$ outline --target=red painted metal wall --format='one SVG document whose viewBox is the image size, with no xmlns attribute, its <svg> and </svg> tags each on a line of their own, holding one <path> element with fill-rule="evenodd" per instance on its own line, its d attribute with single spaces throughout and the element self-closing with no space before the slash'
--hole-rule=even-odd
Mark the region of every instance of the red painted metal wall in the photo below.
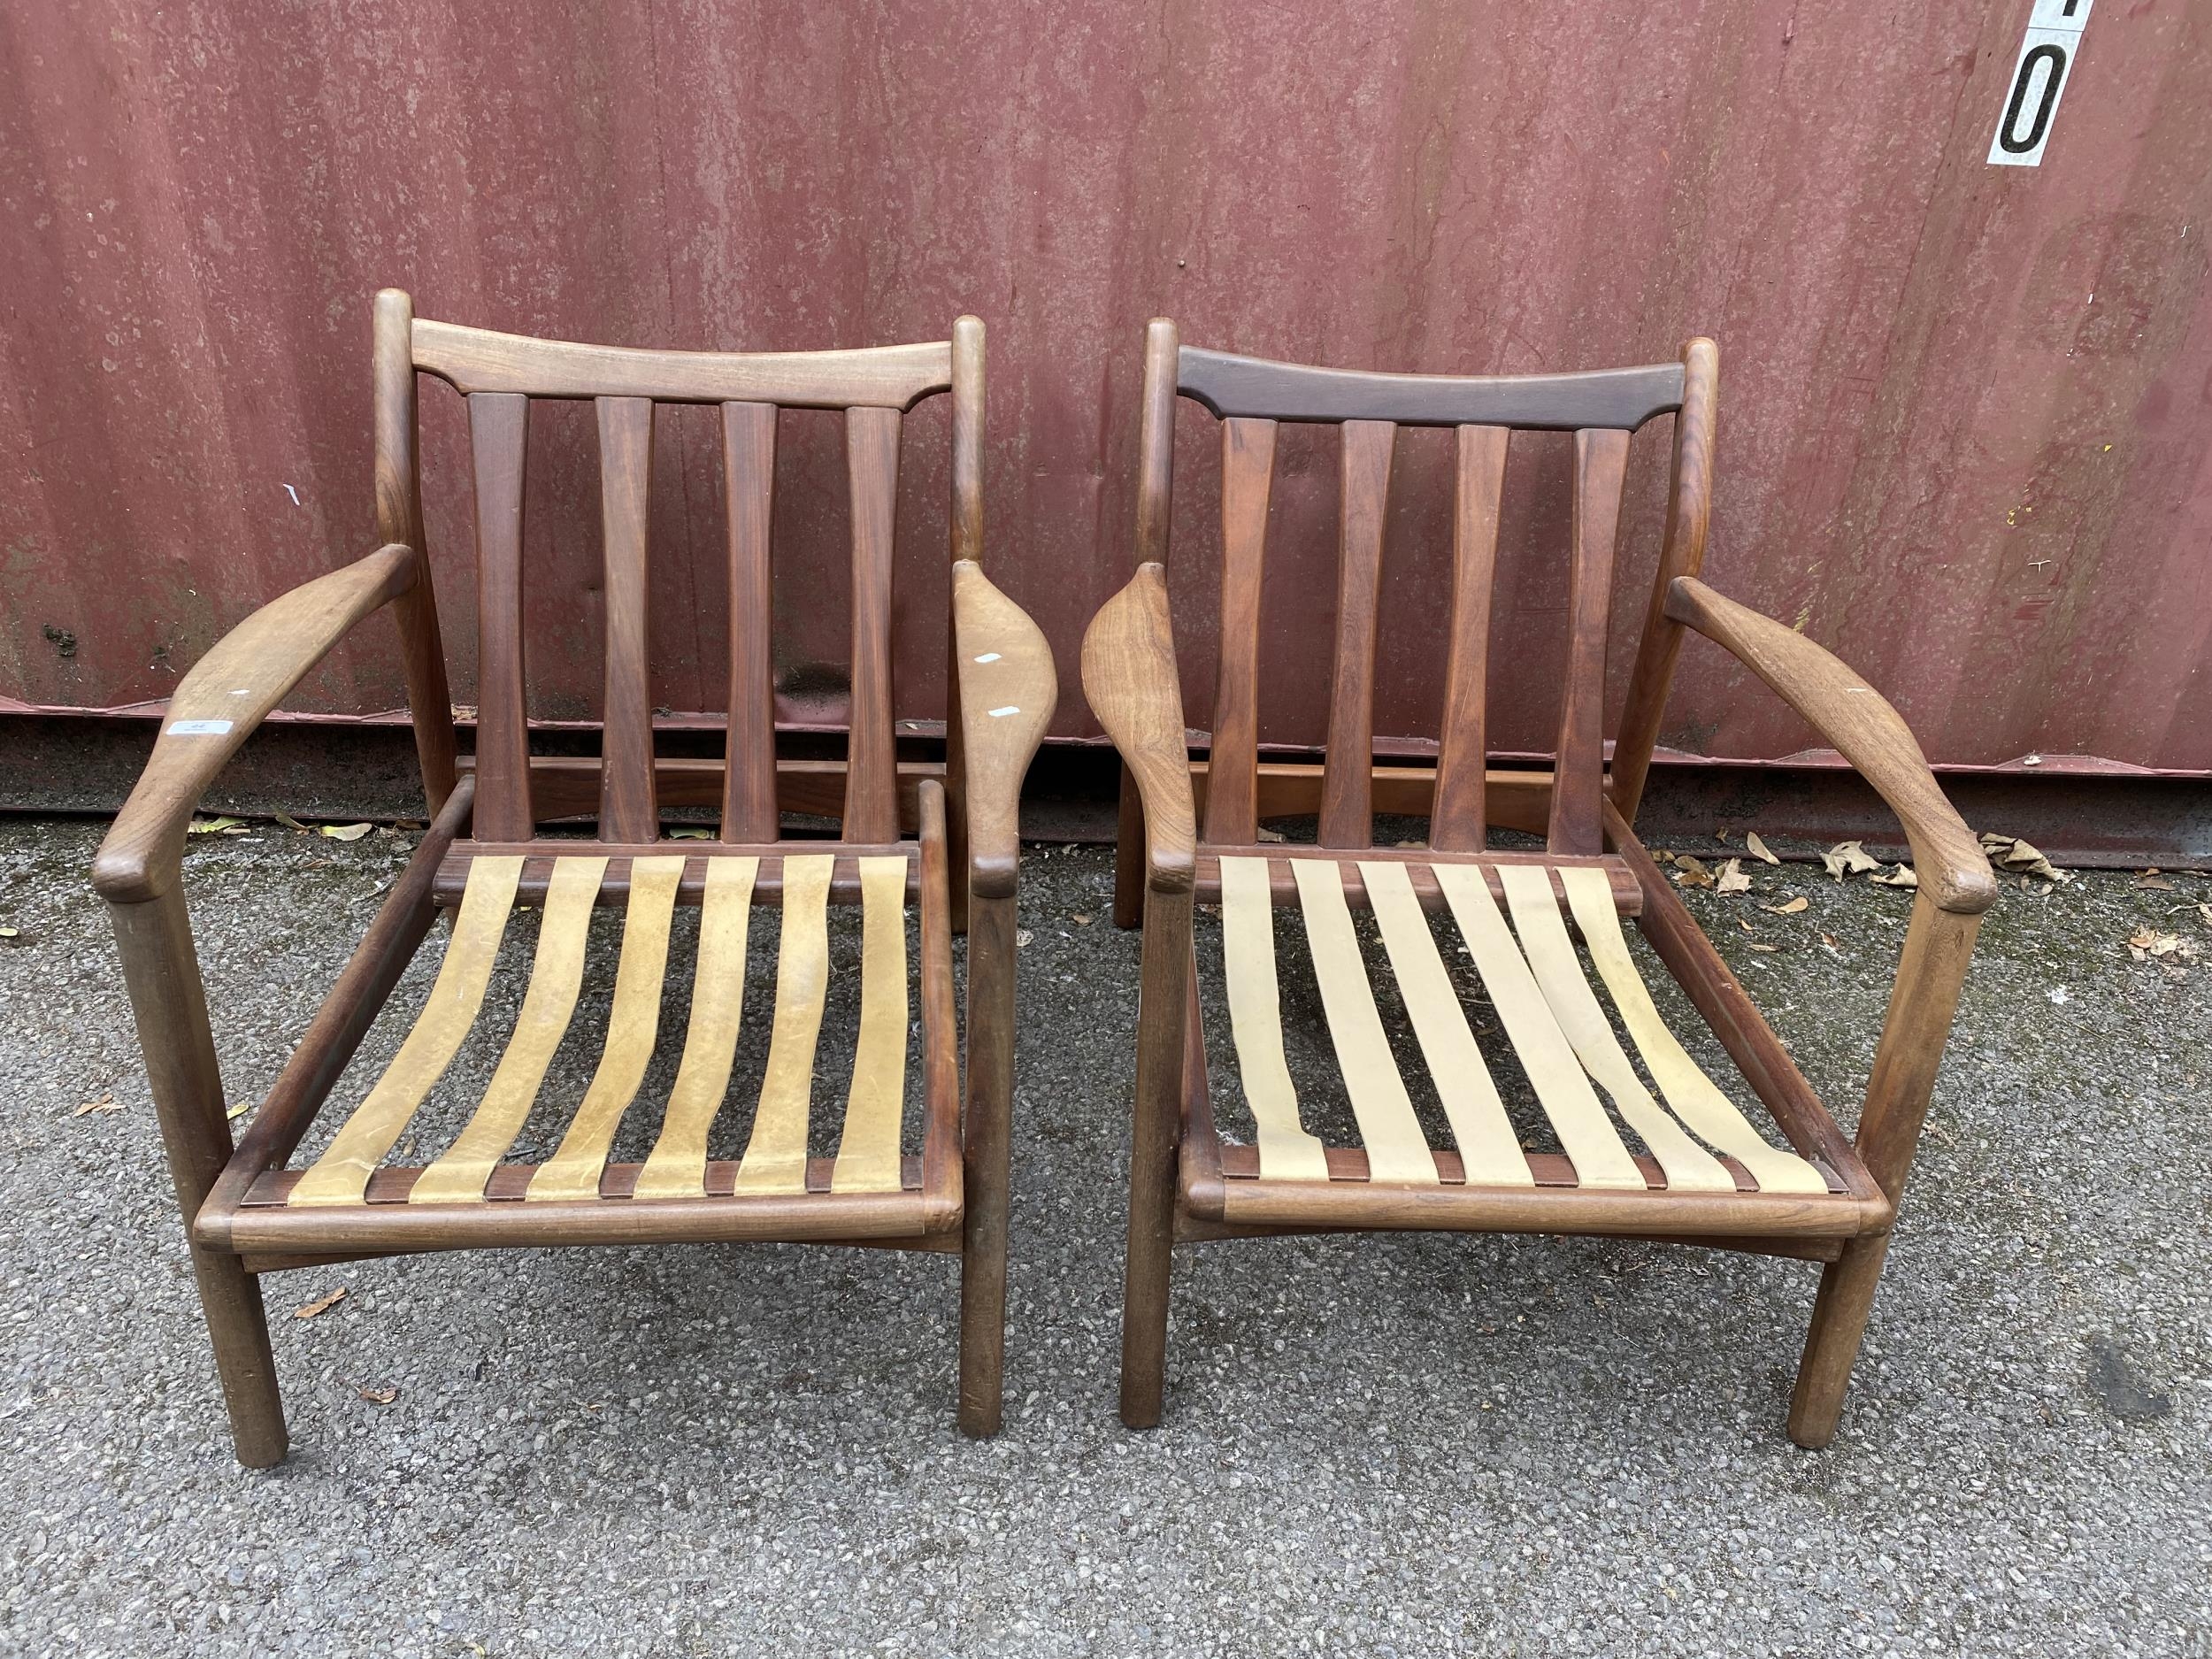
<svg viewBox="0 0 2212 1659">
<path fill-rule="evenodd" d="M 1709 575 L 1840 650 L 1901 705 L 1939 763 L 2212 768 L 2212 10 L 2181 0 L 2101 0 L 2090 21 L 2040 168 L 1985 165 L 2030 2 L 1866 8 L 1749 0 L 1543 8 L 1438 0 L 1274 4 L 1065 0 L 1038 8 L 601 0 L 563 8 L 457 4 L 197 6 L 87 0 L 0 11 L 0 692 L 27 706 L 109 709 L 159 698 L 219 632 L 260 601 L 370 545 L 368 298 L 380 284 L 408 287 L 422 315 L 612 343 L 806 349 L 939 336 L 964 308 L 989 322 L 989 541 L 1002 582 L 1046 624 L 1062 657 L 1064 736 L 1094 733 L 1073 675 L 1082 624 L 1127 572 L 1139 338 L 1147 316 L 1173 314 L 1193 343 L 1349 366 L 1486 372 L 1594 367 L 1668 357 L 1694 332 L 1722 342 L 1721 488 Z M 535 712 L 588 720 L 598 694 L 595 475 L 588 410 L 554 407 L 532 436 Z M 719 487 L 708 411 L 666 419 L 656 479 L 660 701 L 678 712 L 723 707 Z M 845 602 L 841 454 L 833 418 L 785 418 L 778 604 L 793 719 L 835 720 Z M 1544 436 L 1516 443 L 1494 690 L 1502 748 L 1548 748 L 1563 610 L 1563 447 Z M 1298 669 L 1326 639 L 1336 480 L 1325 434 L 1283 441 L 1266 618 L 1268 739 L 1312 741 L 1322 728 L 1319 678 Z M 1448 490 L 1441 434 L 1403 440 L 1391 516 L 1381 729 L 1419 738 L 1437 718 Z M 902 525 L 903 713 L 939 712 L 945 417 L 910 420 Z M 1774 759 L 1811 741 L 1804 727 L 1706 648 L 1690 649 L 1668 741 L 1709 756 Z M 466 470 L 457 398 L 425 383 L 432 553 L 463 698 L 472 695 Z M 1664 442 L 1654 434 L 1635 452 L 1614 661 L 1617 698 L 1655 549 Z M 1207 420 L 1186 409 L 1176 581 L 1210 609 L 1215 476 Z M 373 631 L 302 689 L 301 708 L 361 717 L 402 702 L 389 634 Z M 1194 635 L 1189 712 L 1202 722 L 1211 672 Z"/>
</svg>

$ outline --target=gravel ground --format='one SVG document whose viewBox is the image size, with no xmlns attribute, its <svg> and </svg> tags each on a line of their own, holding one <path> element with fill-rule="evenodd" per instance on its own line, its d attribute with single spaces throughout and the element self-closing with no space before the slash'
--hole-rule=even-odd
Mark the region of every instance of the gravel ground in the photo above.
<svg viewBox="0 0 2212 1659">
<path fill-rule="evenodd" d="M 956 1287 L 949 1262 L 874 1252 L 744 1247 L 416 1258 L 278 1275 L 268 1285 L 295 1450 L 278 1471 L 247 1473 L 232 1460 L 104 921 L 84 881 L 96 826 L 0 820 L 0 1092 L 10 1240 L 0 1296 L 0 1651 L 36 1655 L 373 1654 L 2212 1654 L 2212 937 L 2197 916 L 2212 879 L 2087 876 L 2042 896 L 2008 887 L 1988 925 L 1841 1438 L 1824 1455 L 1791 1448 L 1781 1418 L 1816 1276 L 1810 1266 L 1639 1245 L 1415 1236 L 1209 1245 L 1179 1261 L 1166 1425 L 1131 1435 L 1114 1418 L 1119 1224 L 1137 950 L 1109 924 L 1106 849 L 1033 850 L 1026 864 L 1008 1427 L 995 1443 L 968 1444 L 953 1429 Z M 345 845 L 271 829 L 195 841 L 188 869 L 232 1091 L 265 1087 L 406 849 L 388 835 Z M 1797 867 L 1758 870 L 1754 895 L 1693 902 L 1841 1117 L 1863 1080 L 1907 896 Z M 2208 946 L 2199 965 L 2135 960 L 2123 941 L 2146 924 Z M 311 1320 L 288 1311 L 342 1286 L 347 1298 Z M 1786 918 L 1755 908 L 1795 891 L 1812 905 Z"/>
</svg>

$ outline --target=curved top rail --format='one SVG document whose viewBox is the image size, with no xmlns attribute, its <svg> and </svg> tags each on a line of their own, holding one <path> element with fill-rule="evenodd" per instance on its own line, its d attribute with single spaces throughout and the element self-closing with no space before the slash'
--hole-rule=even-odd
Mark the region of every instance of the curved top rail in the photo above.
<svg viewBox="0 0 2212 1659">
<path fill-rule="evenodd" d="M 412 353 L 415 368 L 442 378 L 464 394 L 503 393 L 560 399 L 630 396 L 684 403 L 751 402 L 805 408 L 879 407 L 903 410 L 952 384 L 952 349 L 949 342 L 810 352 L 744 353 L 680 351 L 610 347 L 518 335 L 419 319 L 412 323 Z"/>
<path fill-rule="evenodd" d="M 1179 349 L 1178 390 L 1222 418 L 1247 417 L 1320 423 L 1371 419 L 1407 426 L 1481 426 L 1560 430 L 1609 428 L 1632 431 L 1655 416 L 1678 409 L 1684 394 L 1684 368 L 1679 362 L 1593 372 L 1529 375 L 1468 377 L 1348 371 L 1279 362 L 1183 346 Z"/>
</svg>

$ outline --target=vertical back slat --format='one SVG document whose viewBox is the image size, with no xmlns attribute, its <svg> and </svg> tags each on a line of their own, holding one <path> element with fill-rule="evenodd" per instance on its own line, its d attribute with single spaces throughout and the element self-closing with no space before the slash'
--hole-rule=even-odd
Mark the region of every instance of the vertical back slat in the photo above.
<svg viewBox="0 0 2212 1659">
<path fill-rule="evenodd" d="M 1213 843 L 1247 845 L 1256 841 L 1256 680 L 1264 540 L 1278 426 L 1274 420 L 1233 417 L 1222 422 L 1222 492 L 1223 552 L 1219 655 L 1207 784 L 1206 839 Z"/>
<path fill-rule="evenodd" d="M 604 397 L 595 400 L 601 449 L 606 641 L 600 825 L 601 838 L 627 844 L 658 840 L 658 816 L 654 776 L 648 539 L 654 403 L 644 397 Z"/>
<path fill-rule="evenodd" d="M 774 736 L 774 695 L 772 645 L 772 597 L 771 554 L 777 410 L 766 403 L 727 403 L 722 405 L 723 453 L 727 503 L 731 658 L 726 779 L 720 835 L 725 841 L 757 843 L 776 841 L 780 831 Z"/>
<path fill-rule="evenodd" d="M 887 842 L 897 837 L 895 764 L 891 698 L 891 618 L 894 523 L 902 417 L 896 410 L 856 406 L 848 411 L 848 443 L 853 542 L 852 649 L 847 789 L 841 833 L 850 842 Z"/>
<path fill-rule="evenodd" d="M 1445 851 L 1480 851 L 1486 844 L 1486 693 L 1487 656 L 1501 498 L 1509 429 L 1497 426 L 1465 426 L 1457 428 L 1453 598 L 1449 653 L 1437 779 L 1429 836 L 1432 846 Z"/>
<path fill-rule="evenodd" d="M 1617 429 L 1590 428 L 1575 433 L 1567 657 L 1547 846 L 1555 853 L 1595 854 L 1601 850 L 1600 816 L 1602 790 L 1602 718 L 1607 639 L 1616 536 L 1630 434 Z"/>
<path fill-rule="evenodd" d="M 1318 840 L 1324 848 L 1367 848 L 1371 839 L 1371 789 L 1374 659 L 1384 523 L 1396 427 L 1390 422 L 1354 419 L 1343 422 L 1339 586 L 1333 674 Z"/>
<path fill-rule="evenodd" d="M 530 792 L 521 572 L 523 495 L 528 400 L 518 393 L 476 393 L 468 397 L 474 481 L 480 618 L 476 798 L 472 831 L 478 840 L 513 841 L 531 839 L 534 825 Z"/>
</svg>

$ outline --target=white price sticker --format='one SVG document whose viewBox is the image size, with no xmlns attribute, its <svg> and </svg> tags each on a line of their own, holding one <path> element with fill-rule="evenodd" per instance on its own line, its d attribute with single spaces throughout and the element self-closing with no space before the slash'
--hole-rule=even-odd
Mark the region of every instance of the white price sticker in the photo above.
<svg viewBox="0 0 2212 1659">
<path fill-rule="evenodd" d="M 2006 88 L 1987 161 L 1992 165 L 2039 166 L 2093 0 L 2035 0 L 2019 55 Z"/>
</svg>

